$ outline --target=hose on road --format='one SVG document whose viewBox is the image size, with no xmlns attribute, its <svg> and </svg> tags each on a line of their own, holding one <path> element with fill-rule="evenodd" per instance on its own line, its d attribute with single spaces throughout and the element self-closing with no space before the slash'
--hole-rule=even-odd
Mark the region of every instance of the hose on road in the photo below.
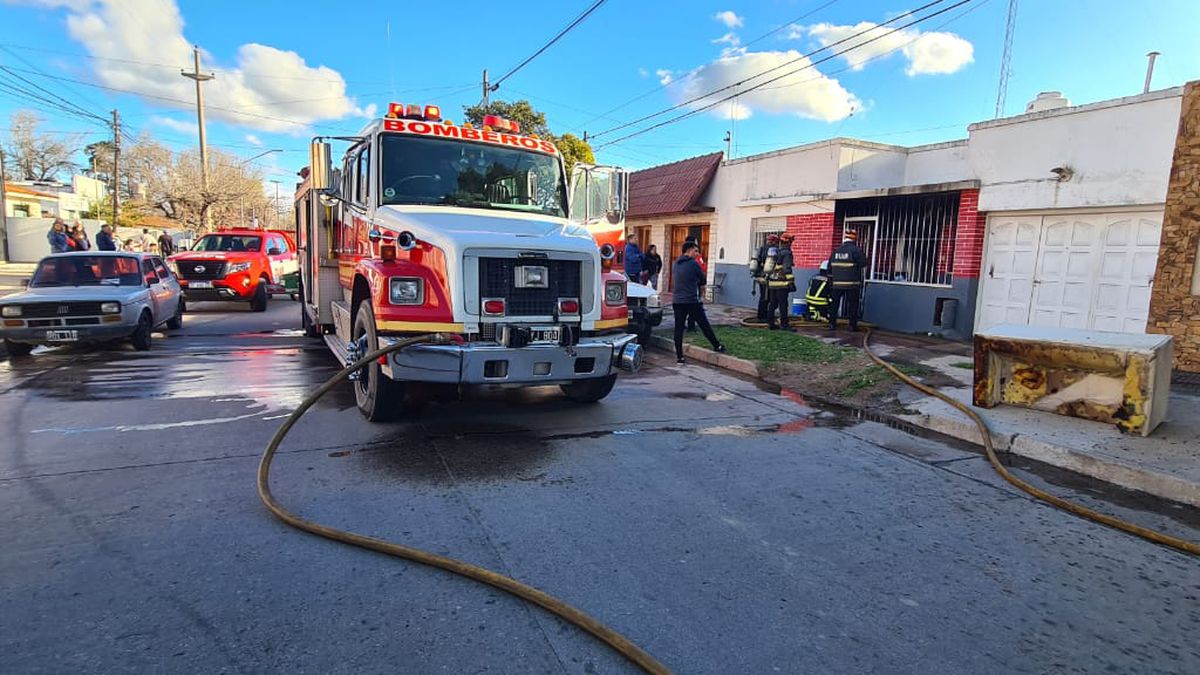
<svg viewBox="0 0 1200 675">
<path fill-rule="evenodd" d="M 277 450 L 288 433 L 305 412 L 311 408 L 319 399 L 352 374 L 373 361 L 405 347 L 419 343 L 449 343 L 452 337 L 441 334 L 428 334 L 402 340 L 380 348 L 355 361 L 330 378 L 302 401 L 277 430 L 262 455 L 257 474 L 257 489 L 262 502 L 272 514 L 290 526 L 335 541 L 363 548 L 434 567 L 492 586 L 538 606 L 571 623 L 597 638 L 647 673 L 658 674 L 670 672 L 665 666 L 625 637 L 589 615 L 542 591 L 506 576 L 466 562 L 407 546 L 334 528 L 305 519 L 289 511 L 274 497 L 269 484 L 270 469 Z"/>
<path fill-rule="evenodd" d="M 968 406 L 938 390 L 918 382 L 878 356 L 870 349 L 869 342 L 872 331 L 867 327 L 863 342 L 863 348 L 869 358 L 904 383 L 940 400 L 952 406 L 970 418 L 979 429 L 987 458 L 993 468 L 1009 483 L 1040 500 L 1079 516 L 1165 546 L 1195 555 L 1200 555 L 1200 544 L 1192 542 L 1153 530 L 1095 510 L 1049 493 L 1016 477 L 1001 464 L 997 455 L 985 420 L 976 412 Z"/>
</svg>

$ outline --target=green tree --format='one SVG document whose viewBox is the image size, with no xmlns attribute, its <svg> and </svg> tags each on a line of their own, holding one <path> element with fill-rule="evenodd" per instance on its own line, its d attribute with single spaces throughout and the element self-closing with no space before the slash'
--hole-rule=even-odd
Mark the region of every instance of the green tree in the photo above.
<svg viewBox="0 0 1200 675">
<path fill-rule="evenodd" d="M 477 126 L 481 125 L 485 115 L 493 115 L 517 122 L 521 128 L 521 133 L 525 135 L 534 135 L 554 142 L 562 154 L 568 177 L 576 161 L 594 165 L 595 160 L 592 148 L 587 142 L 570 133 L 557 136 L 550 131 L 545 114 L 537 110 L 526 100 L 511 102 L 495 100 L 486 105 L 481 104 L 463 107 L 466 120 Z"/>
<path fill-rule="evenodd" d="M 587 164 L 595 164 L 595 158 L 591 145 L 569 132 L 553 139 L 563 157 L 567 173 L 569 177 L 575 163 L 580 162 Z"/>
</svg>

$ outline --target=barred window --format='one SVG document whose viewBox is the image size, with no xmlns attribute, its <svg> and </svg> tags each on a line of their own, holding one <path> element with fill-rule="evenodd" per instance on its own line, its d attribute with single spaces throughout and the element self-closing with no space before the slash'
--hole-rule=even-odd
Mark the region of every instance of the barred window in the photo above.
<svg viewBox="0 0 1200 675">
<path fill-rule="evenodd" d="M 758 251 L 766 242 L 766 238 L 771 234 L 781 235 L 785 232 L 787 219 L 784 217 L 765 217 L 752 219 L 752 234 L 750 242 L 751 246 L 749 254 L 752 259 L 757 255 Z"/>
<path fill-rule="evenodd" d="M 839 220 L 844 230 L 859 231 L 859 241 L 870 262 L 867 280 L 876 282 L 946 286 L 951 285 L 958 209 L 958 193 L 940 193 L 928 195 L 911 195 L 838 202 Z"/>
</svg>

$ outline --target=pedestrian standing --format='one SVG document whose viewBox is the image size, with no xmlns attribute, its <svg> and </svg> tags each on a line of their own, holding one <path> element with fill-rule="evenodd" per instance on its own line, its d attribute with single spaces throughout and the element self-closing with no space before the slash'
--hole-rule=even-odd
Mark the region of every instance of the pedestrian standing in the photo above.
<svg viewBox="0 0 1200 675">
<path fill-rule="evenodd" d="M 59 218 L 55 218 L 50 229 L 47 234 L 48 243 L 50 247 L 51 253 L 61 253 L 70 250 L 70 240 L 67 232 L 65 223 Z"/>
<path fill-rule="evenodd" d="M 101 227 L 101 231 L 97 235 L 96 245 L 98 250 L 105 251 L 113 251 L 117 250 L 117 243 L 113 235 L 113 230 L 112 225 L 108 223 L 104 223 Z"/>
<path fill-rule="evenodd" d="M 149 252 L 154 244 L 155 240 L 147 228 L 143 228 L 142 233 L 137 242 L 138 251 Z"/>
<path fill-rule="evenodd" d="M 630 233 L 627 237 L 623 258 L 624 269 L 628 279 L 636 283 L 641 283 L 641 274 L 643 267 L 643 255 L 638 245 L 638 239 L 636 233 Z"/>
<path fill-rule="evenodd" d="M 674 283 L 673 305 L 674 321 L 674 343 L 678 363 L 684 363 L 683 348 L 684 325 L 688 320 L 695 321 L 716 352 L 722 353 L 727 350 L 718 340 L 708 320 L 701 299 L 701 293 L 706 281 L 706 275 L 697 261 L 699 254 L 699 246 L 693 242 L 686 242 L 682 248 L 682 255 L 673 263 L 672 276 Z"/>
<path fill-rule="evenodd" d="M 786 331 L 791 330 L 789 326 L 789 294 L 796 290 L 793 271 L 793 256 L 791 248 L 793 237 L 789 232 L 779 237 L 779 245 L 769 251 L 768 265 L 770 269 L 766 275 L 769 299 L 768 310 L 768 329 L 776 330 L 776 313 L 779 315 L 780 328 Z"/>
<path fill-rule="evenodd" d="M 70 236 L 74 243 L 73 250 L 86 251 L 91 249 L 91 242 L 82 224 L 77 221 L 72 227 Z"/>
<path fill-rule="evenodd" d="M 702 252 L 699 247 L 699 243 L 695 236 L 688 236 L 685 240 L 685 244 L 690 243 L 696 246 L 695 262 L 699 265 L 703 275 L 705 285 L 707 280 L 707 267 Z M 697 324 L 694 318 L 689 316 L 686 327 L 688 331 L 696 331 Z M 704 301 L 703 295 L 701 293 L 700 302 Z"/>
<path fill-rule="evenodd" d="M 830 258 L 832 285 L 829 331 L 836 331 L 839 305 L 848 318 L 851 331 L 858 331 L 859 301 L 862 286 L 862 271 L 867 263 L 867 258 L 857 243 L 858 235 L 857 231 L 847 230 L 841 245 L 834 249 Z"/>
<path fill-rule="evenodd" d="M 163 230 L 158 239 L 158 243 L 159 253 L 163 256 L 169 256 L 173 254 L 175 250 L 173 239 Z"/>
<path fill-rule="evenodd" d="M 646 275 L 647 281 L 654 290 L 658 291 L 658 281 L 663 265 L 662 259 L 656 249 L 656 245 L 651 244 L 648 248 L 643 260 L 644 266 L 643 273 Z"/>
</svg>

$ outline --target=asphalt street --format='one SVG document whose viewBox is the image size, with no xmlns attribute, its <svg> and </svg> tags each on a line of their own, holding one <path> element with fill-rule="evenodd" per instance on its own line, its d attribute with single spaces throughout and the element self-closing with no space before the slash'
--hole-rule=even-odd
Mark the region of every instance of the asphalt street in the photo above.
<svg viewBox="0 0 1200 675">
<path fill-rule="evenodd" d="M 436 403 L 406 422 L 373 426 L 359 416 L 348 384 L 334 392 L 299 423 L 275 462 L 273 490 L 292 510 L 320 522 L 462 558 L 528 582 L 593 614 L 681 673 L 860 672 L 1200 672 L 1200 561 L 1038 504 L 1002 483 L 973 449 L 915 436 L 707 369 L 652 356 L 642 373 L 622 378 L 610 398 L 594 406 L 572 405 L 552 390 L 472 392 L 462 401 Z M 284 416 L 337 366 L 322 344 L 298 334 L 298 305 L 279 297 L 263 315 L 239 305 L 195 304 L 182 330 L 159 335 L 149 353 L 123 347 L 58 349 L 0 365 L 0 672 L 371 672 L 628 673 L 625 662 L 579 630 L 498 591 L 440 572 L 300 533 L 273 519 L 257 500 L 254 475 L 259 455 Z M 1032 465 L 1021 475 L 1101 508 L 1194 540 L 1200 539 L 1200 515 Z"/>
</svg>

